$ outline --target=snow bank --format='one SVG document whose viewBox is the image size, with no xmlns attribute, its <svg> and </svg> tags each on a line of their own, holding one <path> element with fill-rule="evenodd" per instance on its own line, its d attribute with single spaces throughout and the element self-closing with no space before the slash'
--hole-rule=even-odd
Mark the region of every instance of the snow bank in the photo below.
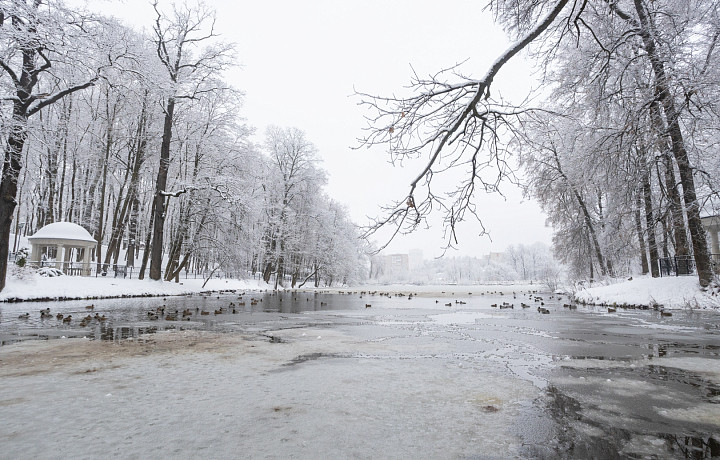
<svg viewBox="0 0 720 460">
<path fill-rule="evenodd" d="M 697 277 L 688 276 L 680 277 L 664 277 L 660 278 L 642 277 L 614 284 L 583 289 L 575 293 L 576 300 L 596 304 L 624 304 L 647 305 L 658 304 L 668 309 L 697 308 L 720 309 L 720 298 L 713 290 L 701 291 Z"/>
<path fill-rule="evenodd" d="M 180 283 L 145 280 L 98 277 L 76 277 L 72 276 L 44 277 L 35 275 L 26 279 L 18 279 L 8 278 L 6 286 L 0 294 L 0 301 L 59 299 L 73 299 L 123 297 L 181 295 L 205 291 L 229 289 L 238 290 L 250 290 L 267 289 L 268 285 L 261 281 L 253 280 L 211 279 L 203 289 L 202 285 L 205 279 L 184 279 Z"/>
</svg>

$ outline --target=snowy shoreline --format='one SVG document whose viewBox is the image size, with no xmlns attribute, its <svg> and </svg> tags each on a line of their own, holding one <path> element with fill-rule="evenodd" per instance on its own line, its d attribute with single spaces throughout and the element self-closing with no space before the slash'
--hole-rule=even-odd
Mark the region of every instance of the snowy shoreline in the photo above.
<svg viewBox="0 0 720 460">
<path fill-rule="evenodd" d="M 227 290 L 240 290 L 259 291 L 272 290 L 273 286 L 256 279 L 243 280 L 218 278 L 210 279 L 203 288 L 204 279 L 184 279 L 181 283 L 132 279 L 73 277 L 69 276 L 45 277 L 35 275 L 24 279 L 8 279 L 6 287 L 0 294 L 0 302 L 87 300 L 93 299 L 178 296 Z M 717 286 L 705 291 L 700 289 L 697 278 L 688 276 L 659 278 L 641 277 L 611 284 L 580 288 L 570 294 L 576 302 L 598 305 L 661 307 L 667 309 L 708 309 L 720 311 L 720 293 Z M 396 293 L 414 293 L 420 295 L 441 295 L 466 296 L 488 292 L 501 292 L 505 294 L 516 292 L 547 292 L 547 288 L 539 283 L 522 282 L 515 284 L 455 284 L 449 285 L 373 284 L 327 288 L 306 287 L 298 290 L 303 291 L 323 290 L 327 292 L 374 291 Z"/>
<path fill-rule="evenodd" d="M 689 276 L 654 278 L 647 276 L 633 278 L 617 283 L 578 289 L 573 296 L 576 302 L 594 305 L 605 305 L 623 307 L 654 307 L 666 309 L 708 309 L 720 312 L 720 296 L 717 285 L 704 291 L 700 289 L 697 277 Z"/>
</svg>

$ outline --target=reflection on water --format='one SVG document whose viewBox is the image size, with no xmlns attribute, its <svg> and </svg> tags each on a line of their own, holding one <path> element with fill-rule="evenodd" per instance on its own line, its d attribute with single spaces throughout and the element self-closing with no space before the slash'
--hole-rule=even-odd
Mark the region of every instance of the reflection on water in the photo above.
<svg viewBox="0 0 720 460">
<path fill-rule="evenodd" d="M 707 459 L 720 457 L 720 438 L 717 434 L 696 432 L 676 433 L 630 430 L 616 423 L 619 418 L 595 417 L 585 415 L 589 408 L 584 406 L 576 399 L 569 396 L 555 386 L 550 386 L 547 391 L 548 399 L 548 410 L 558 426 L 552 454 L 536 452 L 537 456 L 548 458 L 552 457 L 569 458 L 657 458 L 657 444 L 661 443 L 666 454 L 674 458 Z"/>
<path fill-rule="evenodd" d="M 116 340 L 122 338 L 137 338 L 143 334 L 169 329 L 195 329 L 219 331 L 228 330 L 228 323 L 245 320 L 249 316 L 259 313 L 297 314 L 308 311 L 365 309 L 361 293 L 341 295 L 318 292 L 251 292 L 223 291 L 198 295 L 111 299 L 94 299 L 90 301 L 27 302 L 0 304 L 0 345 L 27 339 L 48 339 L 64 337 L 84 337 L 103 340 Z M 41 315 L 41 310 L 50 308 L 50 315 Z M 105 321 L 99 321 L 95 315 L 105 316 Z"/>
</svg>

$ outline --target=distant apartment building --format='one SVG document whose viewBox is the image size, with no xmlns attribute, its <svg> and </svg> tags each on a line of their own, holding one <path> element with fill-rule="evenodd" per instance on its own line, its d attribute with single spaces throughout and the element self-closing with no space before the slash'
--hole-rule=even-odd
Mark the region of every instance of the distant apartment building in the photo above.
<svg viewBox="0 0 720 460">
<path fill-rule="evenodd" d="M 409 273 L 409 259 L 408 254 L 391 254 L 389 255 L 379 255 L 372 258 L 371 263 L 371 272 L 370 277 L 376 279 L 384 276 L 388 276 L 392 277 Z"/>
<path fill-rule="evenodd" d="M 484 256 L 484 259 L 488 262 L 502 262 L 504 257 L 504 252 L 491 252 Z"/>
</svg>

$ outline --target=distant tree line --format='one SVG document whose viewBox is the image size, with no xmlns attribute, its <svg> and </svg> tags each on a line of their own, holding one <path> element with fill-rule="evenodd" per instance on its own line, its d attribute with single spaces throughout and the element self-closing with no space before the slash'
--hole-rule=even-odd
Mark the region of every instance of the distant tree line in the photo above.
<svg viewBox="0 0 720 460">
<path fill-rule="evenodd" d="M 529 245 L 519 244 L 508 246 L 503 253 L 495 253 L 487 257 L 449 256 L 427 260 L 415 264 L 406 270 L 394 269 L 383 262 L 383 256 L 374 256 L 371 265 L 371 271 L 368 278 L 374 282 L 387 283 L 451 284 L 469 284 L 511 282 L 535 282 L 554 291 L 567 276 L 565 269 L 553 256 L 551 248 L 540 242 Z"/>
</svg>

